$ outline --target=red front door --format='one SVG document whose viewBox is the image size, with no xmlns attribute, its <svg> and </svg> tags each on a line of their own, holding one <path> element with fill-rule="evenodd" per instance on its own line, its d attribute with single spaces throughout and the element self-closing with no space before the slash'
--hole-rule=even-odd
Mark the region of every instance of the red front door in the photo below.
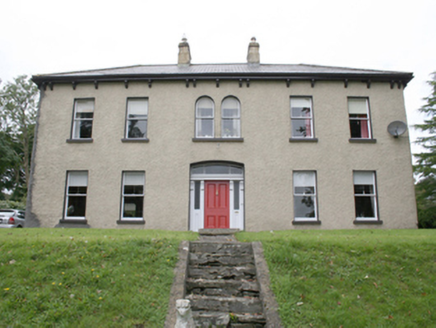
<svg viewBox="0 0 436 328">
<path fill-rule="evenodd" d="M 205 181 L 205 216 L 204 229 L 220 229 L 229 228 L 229 181 Z"/>
</svg>

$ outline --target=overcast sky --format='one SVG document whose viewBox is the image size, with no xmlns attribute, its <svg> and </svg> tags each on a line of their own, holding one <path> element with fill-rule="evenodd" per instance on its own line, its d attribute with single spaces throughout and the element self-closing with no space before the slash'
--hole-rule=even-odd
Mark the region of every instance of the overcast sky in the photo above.
<svg viewBox="0 0 436 328">
<path fill-rule="evenodd" d="M 33 75 L 38 74 L 144 64 L 173 64 L 177 62 L 178 44 L 185 33 L 190 45 L 193 64 L 206 63 L 246 63 L 247 48 L 251 37 L 255 36 L 260 45 L 261 63 L 276 64 L 309 64 L 413 72 L 415 77 L 405 89 L 405 100 L 409 126 L 421 122 L 424 118 L 416 112 L 424 103 L 421 98 L 429 95 L 431 90 L 426 83 L 430 78 L 430 73 L 436 71 L 436 0 L 366 0 L 362 1 L 350 0 L 289 0 L 247 1 L 243 0 L 197 1 L 186 0 L 172 1 L 125 0 L 121 1 L 79 0 L 71 1 L 49 0 L 0 0 L 0 78 L 4 83 L 21 74 Z M 410 133 L 413 141 L 418 132 L 411 128 Z"/>
</svg>

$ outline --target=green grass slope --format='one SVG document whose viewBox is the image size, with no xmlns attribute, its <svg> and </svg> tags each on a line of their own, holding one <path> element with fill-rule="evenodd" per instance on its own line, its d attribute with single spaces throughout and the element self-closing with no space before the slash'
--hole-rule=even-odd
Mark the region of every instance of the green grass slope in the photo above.
<svg viewBox="0 0 436 328">
<path fill-rule="evenodd" d="M 167 310 L 168 299 L 173 279 L 173 270 L 178 259 L 178 246 L 181 240 L 197 239 L 197 234 L 185 232 L 130 230 L 64 229 L 0 229 L 0 327 L 131 327 L 137 325 L 148 327 L 163 327 Z"/>
<path fill-rule="evenodd" d="M 436 327 L 436 230 L 356 230 L 330 231 L 308 230 L 306 231 L 291 231 L 252 233 L 240 233 L 236 236 L 242 241 L 261 241 L 269 267 L 272 287 L 279 305 L 279 311 L 284 327 Z"/>
</svg>

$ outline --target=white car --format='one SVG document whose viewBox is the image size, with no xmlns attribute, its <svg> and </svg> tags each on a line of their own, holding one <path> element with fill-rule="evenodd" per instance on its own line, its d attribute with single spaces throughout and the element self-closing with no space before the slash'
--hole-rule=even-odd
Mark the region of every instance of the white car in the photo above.
<svg viewBox="0 0 436 328">
<path fill-rule="evenodd" d="M 25 217 L 25 212 L 21 210 L 7 209 L 0 209 L 0 228 L 22 228 L 24 227 Z"/>
</svg>

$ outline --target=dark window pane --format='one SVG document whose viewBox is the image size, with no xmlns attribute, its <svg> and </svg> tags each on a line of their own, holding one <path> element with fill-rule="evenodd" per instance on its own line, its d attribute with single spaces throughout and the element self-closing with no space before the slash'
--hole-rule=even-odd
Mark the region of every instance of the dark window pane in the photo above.
<svg viewBox="0 0 436 328">
<path fill-rule="evenodd" d="M 147 121 L 145 120 L 129 120 L 128 123 L 128 138 L 145 138 L 147 133 Z"/>
<path fill-rule="evenodd" d="M 294 196 L 294 216 L 298 218 L 315 218 L 315 209 L 314 198 L 310 196 Z"/>
<path fill-rule="evenodd" d="M 70 196 L 68 197 L 67 216 L 70 217 L 85 217 L 86 205 L 86 196 Z"/>
<path fill-rule="evenodd" d="M 129 217 L 133 217 L 142 218 L 143 216 L 143 197 L 124 197 L 124 207 L 123 216 L 124 218 Z"/>
<path fill-rule="evenodd" d="M 208 165 L 210 166 L 206 166 L 205 174 L 228 174 L 230 169 L 229 166 L 225 165 Z"/>
<path fill-rule="evenodd" d="M 355 192 L 355 194 L 374 194 L 374 186 L 372 185 L 356 185 L 354 186 Z"/>
<path fill-rule="evenodd" d="M 86 194 L 87 192 L 87 187 L 85 186 L 69 186 L 68 189 L 68 194 Z"/>
<path fill-rule="evenodd" d="M 195 181 L 194 191 L 195 195 L 194 202 L 194 209 L 200 209 L 200 181 Z"/>
<path fill-rule="evenodd" d="M 93 113 L 91 112 L 77 112 L 76 114 L 76 118 L 79 119 L 92 119 L 93 117 Z"/>
<path fill-rule="evenodd" d="M 356 210 L 356 216 L 357 218 L 362 217 L 371 218 L 375 218 L 375 210 L 374 197 L 368 196 L 356 196 L 355 198 Z"/>
<path fill-rule="evenodd" d="M 235 210 L 239 210 L 240 206 L 240 191 L 239 187 L 240 183 L 239 181 L 234 181 L 234 208 Z"/>
<path fill-rule="evenodd" d="M 124 188 L 124 194 L 130 195 L 131 194 L 143 194 L 144 186 L 142 185 L 125 185 Z"/>
<path fill-rule="evenodd" d="M 79 139 L 80 138 L 91 138 L 92 136 L 92 121 L 79 121 L 76 123 L 80 125 Z"/>
</svg>

